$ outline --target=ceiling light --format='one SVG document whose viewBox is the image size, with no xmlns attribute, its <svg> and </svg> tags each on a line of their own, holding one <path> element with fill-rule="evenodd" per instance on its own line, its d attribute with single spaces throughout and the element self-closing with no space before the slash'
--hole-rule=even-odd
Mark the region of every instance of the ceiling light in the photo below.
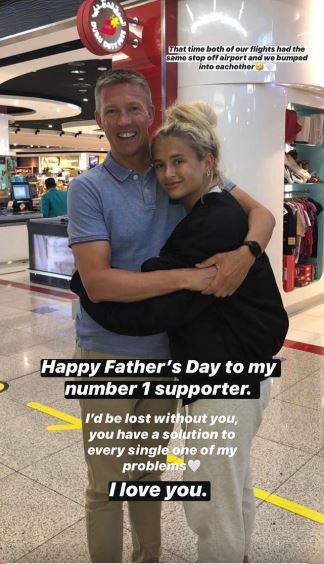
<svg viewBox="0 0 324 564">
<path fill-rule="evenodd" d="M 105 71 L 109 69 L 106 67 L 97 67 L 97 70 L 101 71 Z"/>
<path fill-rule="evenodd" d="M 82 70 L 78 70 L 76 69 L 71 71 L 69 71 L 73 74 L 85 74 L 86 71 Z"/>
<path fill-rule="evenodd" d="M 88 98 L 83 98 L 83 101 L 86 102 L 88 101 Z"/>
<path fill-rule="evenodd" d="M 84 81 L 84 78 L 83 77 L 79 77 L 78 80 L 80 81 Z"/>
<path fill-rule="evenodd" d="M 34 147 L 34 145 L 30 145 L 30 147 Z"/>
<path fill-rule="evenodd" d="M 46 148 L 49 148 L 49 145 L 46 145 Z"/>
<path fill-rule="evenodd" d="M 19 106 L 20 104 L 20 102 L 16 100 L 14 103 L 15 106 Z"/>
<path fill-rule="evenodd" d="M 104 151 L 104 148 L 102 146 L 100 150 L 103 151 Z"/>
<path fill-rule="evenodd" d="M 14 146 L 17 146 L 17 143 L 14 143 Z"/>
<path fill-rule="evenodd" d="M 70 66 L 80 67 L 85 66 L 85 63 L 80 61 L 75 61 L 77 62 L 68 62 L 67 64 Z"/>
<path fill-rule="evenodd" d="M 62 110 L 61 109 L 57 107 L 56 109 L 56 113 L 57 111 L 58 113 Z"/>
<path fill-rule="evenodd" d="M 48 124 L 48 127 L 51 128 L 54 126 L 52 124 Z"/>
<path fill-rule="evenodd" d="M 79 89 L 79 92 L 83 93 L 87 92 L 87 89 Z"/>
</svg>

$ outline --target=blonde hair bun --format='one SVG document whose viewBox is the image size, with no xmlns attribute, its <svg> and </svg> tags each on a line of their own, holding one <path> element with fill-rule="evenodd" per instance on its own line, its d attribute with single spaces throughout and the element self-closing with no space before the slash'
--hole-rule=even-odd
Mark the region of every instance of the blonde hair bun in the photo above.
<svg viewBox="0 0 324 564">
<path fill-rule="evenodd" d="M 217 116 L 211 105 L 206 102 L 198 101 L 187 103 L 179 103 L 172 106 L 167 110 L 167 123 L 170 124 L 176 122 L 188 123 L 194 127 L 201 129 L 202 128 L 206 128 L 208 129 L 217 127 Z"/>
</svg>

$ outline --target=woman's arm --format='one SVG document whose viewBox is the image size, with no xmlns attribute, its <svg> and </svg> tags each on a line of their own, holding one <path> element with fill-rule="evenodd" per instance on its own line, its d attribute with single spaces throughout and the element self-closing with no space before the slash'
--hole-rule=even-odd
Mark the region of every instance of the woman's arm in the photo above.
<svg viewBox="0 0 324 564">
<path fill-rule="evenodd" d="M 225 253 L 219 253 L 212 256 L 198 265 L 201 269 L 213 265 L 218 265 L 218 270 L 215 278 L 211 285 L 202 292 L 207 296 L 212 294 L 218 297 L 224 297 L 232 295 L 243 282 L 255 261 L 255 259 L 247 246 L 241 246 L 238 250 Z M 245 239 L 258 242 L 263 251 L 270 240 L 275 224 L 275 219 L 271 212 L 248 194 L 237 186 L 229 192 L 240 204 L 248 216 L 249 228 Z"/>
</svg>

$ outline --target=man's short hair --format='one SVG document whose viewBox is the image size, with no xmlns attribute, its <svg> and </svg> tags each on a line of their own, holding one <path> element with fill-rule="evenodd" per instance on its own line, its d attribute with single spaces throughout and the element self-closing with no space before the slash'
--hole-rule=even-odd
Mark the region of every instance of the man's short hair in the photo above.
<svg viewBox="0 0 324 564">
<path fill-rule="evenodd" d="M 45 179 L 45 183 L 46 189 L 50 189 L 56 187 L 56 183 L 54 178 L 52 177 L 48 177 L 50 178 Z"/>
<path fill-rule="evenodd" d="M 132 70 L 120 69 L 111 69 L 101 74 L 98 79 L 95 88 L 95 96 L 96 110 L 99 111 L 100 109 L 100 94 L 103 87 L 121 84 L 128 84 L 126 83 L 136 84 L 142 87 L 144 91 L 146 96 L 146 100 L 148 108 L 152 106 L 152 100 L 151 91 L 148 83 L 145 78 L 142 74 Z"/>
</svg>

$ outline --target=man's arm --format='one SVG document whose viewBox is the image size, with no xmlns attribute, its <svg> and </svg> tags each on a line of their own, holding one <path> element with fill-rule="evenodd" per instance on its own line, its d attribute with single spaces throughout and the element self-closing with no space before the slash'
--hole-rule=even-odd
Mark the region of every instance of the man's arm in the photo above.
<svg viewBox="0 0 324 564">
<path fill-rule="evenodd" d="M 89 297 L 92 302 L 109 301 L 131 302 L 168 294 L 180 290 L 193 290 L 200 291 L 207 287 L 215 276 L 216 268 L 212 267 L 207 269 L 177 269 L 165 271 L 159 271 L 140 273 L 110 268 L 111 254 L 110 244 L 106 241 L 95 241 L 71 245 L 72 249 L 83 284 Z"/>
<path fill-rule="evenodd" d="M 236 250 L 225 253 L 219 253 L 212 256 L 208 259 L 196 266 L 204 268 L 213 265 L 218 265 L 217 275 L 209 287 L 204 290 L 203 294 L 208 295 L 213 294 L 218 297 L 224 297 L 232 295 L 243 282 L 255 260 L 251 252 L 247 246 L 243 246 Z M 245 240 L 257 241 L 264 251 L 271 237 L 275 224 L 275 219 L 272 213 L 257 201 L 237 186 L 231 190 L 231 195 L 233 195 L 242 207 L 248 216 L 249 225 L 249 229 Z"/>
</svg>

